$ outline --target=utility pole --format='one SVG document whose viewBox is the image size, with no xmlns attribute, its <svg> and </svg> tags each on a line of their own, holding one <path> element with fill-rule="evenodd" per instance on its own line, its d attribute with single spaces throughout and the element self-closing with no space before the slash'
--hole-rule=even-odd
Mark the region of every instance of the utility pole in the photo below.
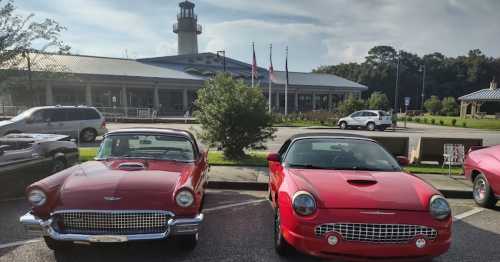
<svg viewBox="0 0 500 262">
<path fill-rule="evenodd" d="M 421 65 L 419 72 L 423 72 L 422 86 L 421 99 L 421 108 L 419 108 L 423 111 L 425 99 L 425 88 L 426 72 L 426 68 L 425 64 Z"/>
<path fill-rule="evenodd" d="M 216 53 L 218 58 L 220 55 L 221 53 L 223 57 L 223 71 L 225 74 L 226 70 L 226 55 L 225 50 L 220 50 L 222 51 L 217 51 Z"/>
<path fill-rule="evenodd" d="M 394 107 L 394 111 L 393 113 L 395 117 L 396 123 L 394 124 L 393 125 L 393 130 L 395 130 L 395 126 L 397 125 L 397 120 L 398 107 L 398 103 L 399 93 L 398 95 L 399 89 L 399 77 L 400 59 L 400 53 L 398 53 L 397 62 L 396 79 L 395 88 Z"/>
</svg>

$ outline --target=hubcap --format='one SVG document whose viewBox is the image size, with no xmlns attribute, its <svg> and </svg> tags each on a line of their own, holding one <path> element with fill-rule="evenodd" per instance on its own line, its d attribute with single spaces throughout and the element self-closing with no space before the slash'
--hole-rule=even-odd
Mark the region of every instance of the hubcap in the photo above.
<svg viewBox="0 0 500 262">
<path fill-rule="evenodd" d="M 85 141 L 89 141 L 93 139 L 94 135 L 92 131 L 88 130 L 86 130 L 85 132 L 84 130 L 83 137 Z"/>
<path fill-rule="evenodd" d="M 369 124 L 368 126 L 369 130 L 373 130 L 374 129 L 374 125 L 373 124 Z"/>
<path fill-rule="evenodd" d="M 486 183 L 483 178 L 479 179 L 478 179 L 474 186 L 474 197 L 478 200 L 482 200 L 485 198 L 486 194 Z"/>
</svg>

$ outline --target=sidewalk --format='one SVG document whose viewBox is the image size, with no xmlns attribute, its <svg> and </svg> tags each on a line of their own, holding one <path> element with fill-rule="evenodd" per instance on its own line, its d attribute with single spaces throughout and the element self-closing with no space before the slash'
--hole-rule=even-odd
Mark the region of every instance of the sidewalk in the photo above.
<svg viewBox="0 0 500 262">
<path fill-rule="evenodd" d="M 266 190 L 268 181 L 268 171 L 267 167 L 255 167 L 233 166 L 211 166 L 209 174 L 209 187 L 213 188 L 228 189 L 243 189 Z M 456 176 L 450 177 L 446 175 L 426 174 L 418 174 L 416 175 L 432 185 L 447 197 L 450 198 L 472 198 L 472 184 L 462 176 Z"/>
</svg>

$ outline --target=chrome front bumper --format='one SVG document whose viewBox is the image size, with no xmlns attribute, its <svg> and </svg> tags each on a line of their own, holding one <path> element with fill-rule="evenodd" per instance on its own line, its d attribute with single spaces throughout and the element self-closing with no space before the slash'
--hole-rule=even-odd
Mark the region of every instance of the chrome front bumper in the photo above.
<svg viewBox="0 0 500 262">
<path fill-rule="evenodd" d="M 94 235 L 72 234 L 63 234 L 56 231 L 51 227 L 52 219 L 44 220 L 34 216 L 30 211 L 20 218 L 20 222 L 28 233 L 31 234 L 51 237 L 52 239 L 62 241 L 100 242 L 123 242 L 141 240 L 152 240 L 165 239 L 172 235 L 190 235 L 198 233 L 203 219 L 203 214 L 200 214 L 193 218 L 189 218 L 169 219 L 166 231 L 162 233 L 143 234 L 125 235 Z"/>
</svg>

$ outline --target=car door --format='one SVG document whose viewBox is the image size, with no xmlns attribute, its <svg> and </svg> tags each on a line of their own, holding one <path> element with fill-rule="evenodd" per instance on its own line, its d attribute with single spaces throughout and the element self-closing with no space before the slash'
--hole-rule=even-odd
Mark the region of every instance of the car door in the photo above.
<svg viewBox="0 0 500 262">
<path fill-rule="evenodd" d="M 291 140 L 287 140 L 282 146 L 278 152 L 281 161 L 279 162 L 270 162 L 268 163 L 269 167 L 269 189 L 271 197 L 275 201 L 276 192 L 278 191 L 283 179 L 283 173 L 282 175 L 283 169 L 282 162 L 284 159 L 284 155 L 286 152 L 288 148 L 291 143 Z"/>
<path fill-rule="evenodd" d="M 51 129 L 51 125 L 50 127 L 49 122 L 51 116 L 50 109 L 49 109 L 43 108 L 45 109 L 40 109 L 35 111 L 26 119 L 24 124 L 20 130 L 21 132 L 28 133 L 50 133 Z"/>
<path fill-rule="evenodd" d="M 376 113 L 368 111 L 366 111 L 363 113 L 364 123 L 362 124 L 366 125 L 369 122 L 377 123 L 379 119 L 378 120 L 378 115 Z"/>
<path fill-rule="evenodd" d="M 67 113 L 68 109 L 62 108 L 55 108 L 53 109 L 49 109 L 50 119 L 49 126 L 51 130 L 50 133 L 54 134 L 69 135 L 70 129 L 67 119 Z"/>
<path fill-rule="evenodd" d="M 359 111 L 354 113 L 350 116 L 350 123 L 347 124 L 350 126 L 362 126 L 363 124 L 363 111 Z"/>
</svg>

